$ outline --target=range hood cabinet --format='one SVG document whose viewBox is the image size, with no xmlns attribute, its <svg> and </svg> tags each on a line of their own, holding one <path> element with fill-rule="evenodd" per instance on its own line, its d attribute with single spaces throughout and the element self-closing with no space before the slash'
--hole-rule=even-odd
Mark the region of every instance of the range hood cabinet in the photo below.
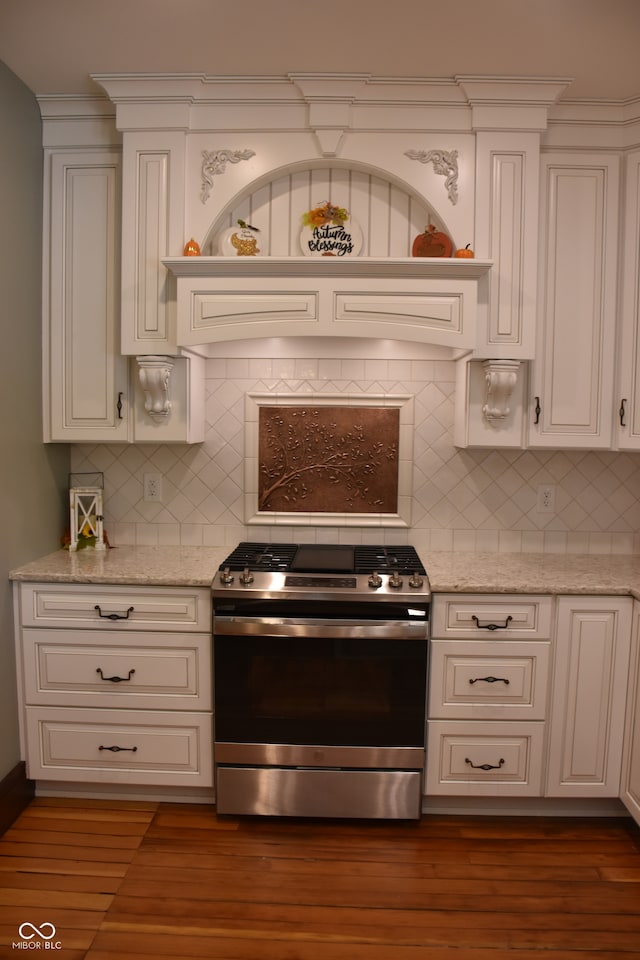
<svg viewBox="0 0 640 960">
<path fill-rule="evenodd" d="M 486 299 L 486 279 L 493 262 L 479 259 L 359 258 L 350 259 L 293 257 L 275 258 L 176 257 L 161 261 L 176 278 L 177 314 L 177 346 L 194 351 L 207 344 L 267 337 L 352 337 L 411 341 L 448 347 L 464 353 L 476 349 L 478 313 Z"/>
</svg>

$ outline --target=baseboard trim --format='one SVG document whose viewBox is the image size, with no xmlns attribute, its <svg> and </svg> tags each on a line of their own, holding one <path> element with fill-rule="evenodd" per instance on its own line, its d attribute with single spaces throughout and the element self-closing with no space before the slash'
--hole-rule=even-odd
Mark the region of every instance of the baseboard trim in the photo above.
<svg viewBox="0 0 640 960">
<path fill-rule="evenodd" d="M 25 762 L 19 762 L 0 782 L 0 835 L 6 831 L 29 804 L 35 795 L 35 783 L 26 777 Z"/>
</svg>

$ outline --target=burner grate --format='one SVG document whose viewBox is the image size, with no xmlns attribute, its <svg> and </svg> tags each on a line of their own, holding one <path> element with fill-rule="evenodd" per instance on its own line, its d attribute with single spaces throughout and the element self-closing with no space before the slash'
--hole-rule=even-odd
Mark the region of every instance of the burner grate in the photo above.
<svg viewBox="0 0 640 960">
<path fill-rule="evenodd" d="M 345 571 L 361 574 L 368 574 L 373 572 L 388 573 L 395 571 L 404 575 L 410 575 L 415 572 L 425 575 L 426 571 L 414 547 L 407 545 L 379 546 L 367 546 L 358 545 L 351 547 L 340 546 L 340 551 L 353 550 L 353 570 Z M 247 567 L 254 571 L 291 571 L 294 567 L 294 561 L 298 548 L 297 544 L 277 543 L 241 542 L 221 565 L 220 569 L 228 568 L 234 571 L 240 571 Z M 330 549 L 325 545 L 320 545 L 317 550 L 323 561 L 317 568 L 326 572 L 331 572 L 321 552 Z M 315 568 L 305 566 L 305 570 L 313 572 Z M 341 565 L 340 572 L 345 572 Z"/>
<path fill-rule="evenodd" d="M 222 569 L 227 567 L 231 570 L 240 571 L 247 567 L 252 570 L 285 571 L 289 570 L 297 549 L 297 544 L 241 542 L 219 568 Z"/>
<path fill-rule="evenodd" d="M 395 546 L 355 546 L 355 573 L 367 574 L 377 571 L 381 573 L 397 571 L 402 574 L 409 575 L 415 572 L 425 575 L 426 571 L 414 547 L 409 545 L 399 545 Z"/>
</svg>

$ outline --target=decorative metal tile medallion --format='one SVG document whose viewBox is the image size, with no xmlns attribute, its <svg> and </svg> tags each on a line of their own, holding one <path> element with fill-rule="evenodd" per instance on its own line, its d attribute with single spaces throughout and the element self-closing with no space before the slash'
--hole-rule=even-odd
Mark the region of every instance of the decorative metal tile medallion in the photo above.
<svg viewBox="0 0 640 960">
<path fill-rule="evenodd" d="M 406 449 L 411 430 L 407 428 L 412 406 L 411 397 L 332 397 L 320 394 L 310 401 L 307 396 L 292 395 L 264 396 L 250 395 L 248 399 L 251 411 L 247 424 L 248 468 L 254 475 L 247 478 L 250 501 L 247 522 L 276 523 L 282 517 L 294 523 L 313 517 L 318 522 L 318 517 L 380 523 L 387 519 L 394 525 L 406 525 L 406 506 L 409 500 L 405 487 L 410 465 Z"/>
</svg>

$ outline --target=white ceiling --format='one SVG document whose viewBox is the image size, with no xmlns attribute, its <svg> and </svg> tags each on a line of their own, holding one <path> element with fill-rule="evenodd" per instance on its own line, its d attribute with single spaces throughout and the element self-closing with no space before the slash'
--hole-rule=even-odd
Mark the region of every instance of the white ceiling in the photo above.
<svg viewBox="0 0 640 960">
<path fill-rule="evenodd" d="M 640 0 L 421 0 L 0 0 L 0 58 L 36 94 L 101 93 L 89 78 L 92 73 L 193 73 L 214 76 L 283 76 L 290 72 L 366 73 L 376 77 L 450 78 L 460 74 L 471 75 L 574 78 L 564 93 L 565 99 L 629 100 L 640 97 Z"/>
</svg>

